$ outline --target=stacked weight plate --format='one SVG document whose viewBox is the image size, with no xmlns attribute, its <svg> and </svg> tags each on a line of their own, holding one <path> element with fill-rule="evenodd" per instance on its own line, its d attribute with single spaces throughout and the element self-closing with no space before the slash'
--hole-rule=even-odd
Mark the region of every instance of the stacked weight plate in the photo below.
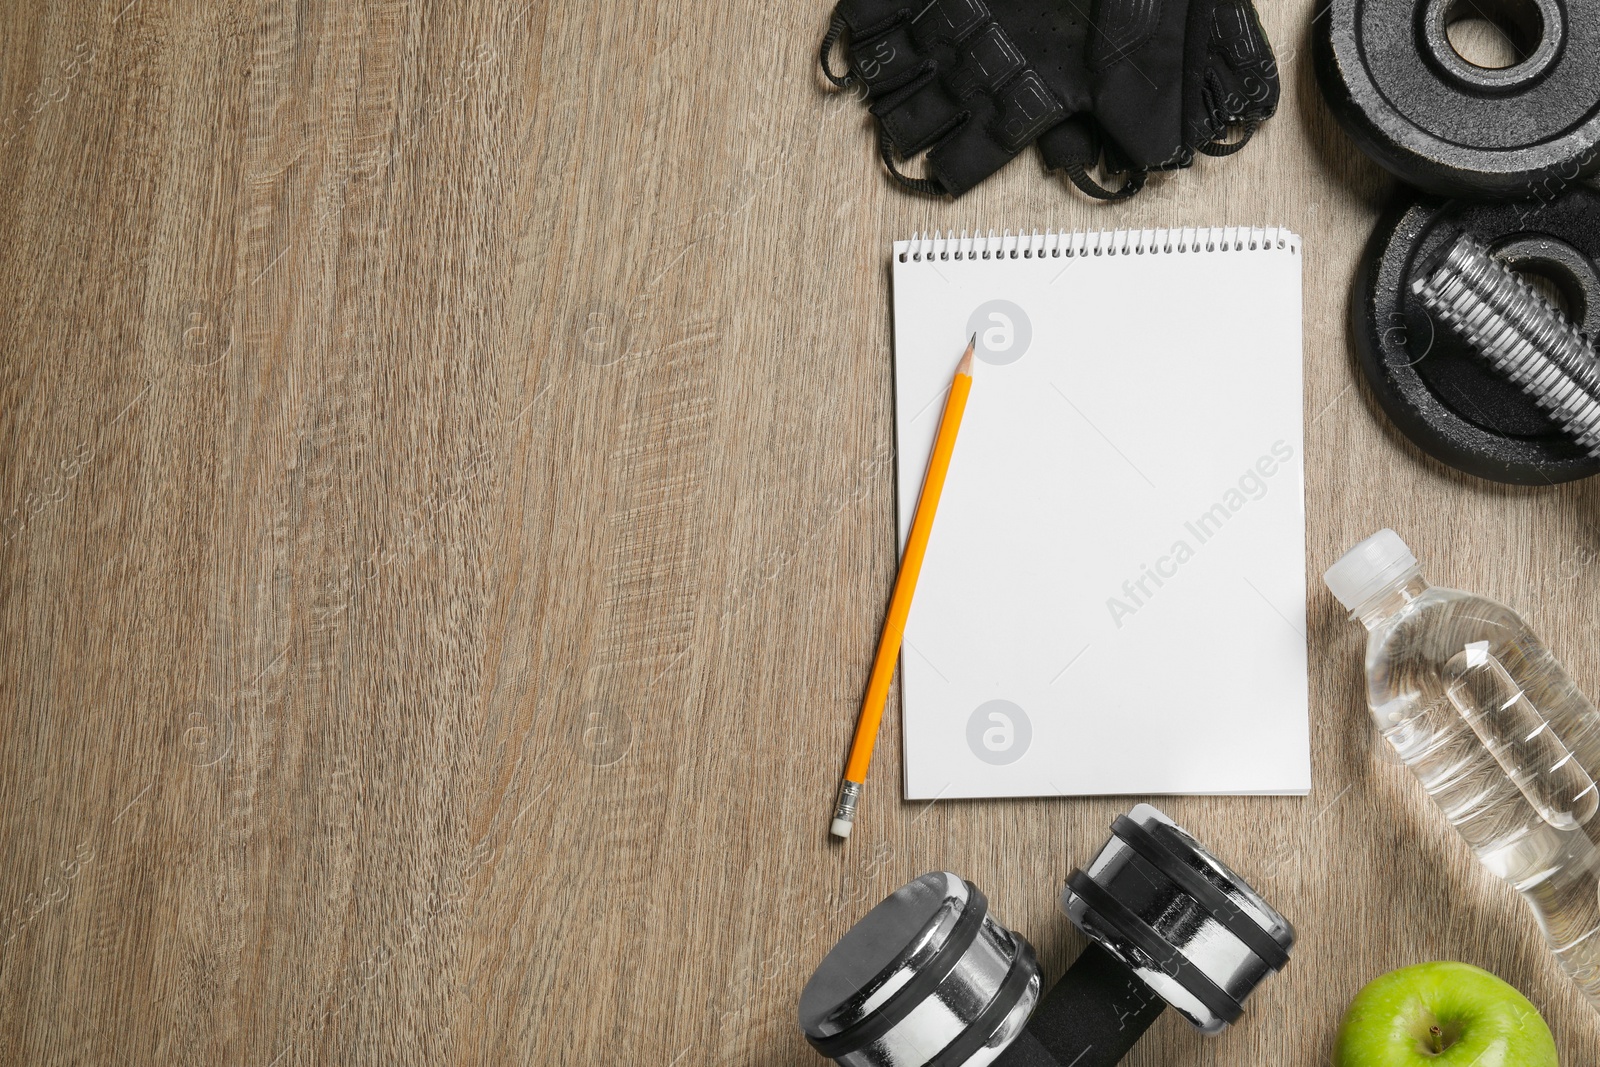
<svg viewBox="0 0 1600 1067">
<path fill-rule="evenodd" d="M 1487 479 L 1518 484 L 1551 484 L 1600 473 L 1600 464 L 1563 433 L 1528 395 L 1496 373 L 1468 344 L 1431 319 L 1411 292 L 1415 273 L 1460 233 L 1472 233 L 1499 260 L 1541 286 L 1581 329 L 1591 333 L 1600 314 L 1600 199 L 1585 179 L 1600 169 L 1600 4 L 1541 0 L 1331 0 L 1319 13 L 1313 35 L 1318 79 L 1333 114 L 1362 151 L 1415 190 L 1381 221 L 1369 244 L 1354 287 L 1350 319 L 1359 362 L 1385 412 L 1425 452 L 1456 468 Z M 1472 64 L 1451 42 L 1451 25 L 1465 15 L 1490 20 L 1516 51 L 1516 61 L 1501 69 Z"/>
</svg>

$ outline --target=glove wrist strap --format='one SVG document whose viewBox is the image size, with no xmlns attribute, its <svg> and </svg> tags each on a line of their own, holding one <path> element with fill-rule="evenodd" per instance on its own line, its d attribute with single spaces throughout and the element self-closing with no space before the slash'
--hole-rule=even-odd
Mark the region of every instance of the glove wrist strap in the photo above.
<svg viewBox="0 0 1600 1067">
<path fill-rule="evenodd" d="M 904 188 L 920 194 L 936 196 L 943 196 L 946 192 L 942 184 L 933 179 L 912 177 L 903 173 L 896 167 L 893 156 L 894 150 L 891 137 L 887 131 L 880 127 L 879 138 L 880 155 L 891 177 Z"/>
<path fill-rule="evenodd" d="M 833 85 L 839 88 L 847 87 L 853 80 L 853 74 L 847 69 L 844 75 L 835 74 L 830 64 L 830 54 L 847 27 L 846 21 L 841 13 L 836 9 L 831 18 L 830 26 L 822 41 L 819 56 L 820 66 L 824 74 Z"/>
<path fill-rule="evenodd" d="M 1142 170 L 1130 171 L 1123 184 L 1117 190 L 1110 190 L 1088 175 L 1086 168 L 1081 163 L 1072 163 L 1063 168 L 1070 179 L 1078 189 L 1093 198 L 1105 201 L 1118 201 L 1127 199 L 1135 195 L 1144 187 L 1149 172 Z"/>
</svg>

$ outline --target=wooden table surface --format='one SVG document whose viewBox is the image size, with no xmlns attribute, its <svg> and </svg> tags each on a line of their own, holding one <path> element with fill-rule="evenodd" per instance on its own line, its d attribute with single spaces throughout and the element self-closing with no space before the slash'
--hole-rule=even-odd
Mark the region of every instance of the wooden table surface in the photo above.
<svg viewBox="0 0 1600 1067">
<path fill-rule="evenodd" d="M 1307 49 L 1311 0 L 1263 5 L 1284 67 L 1284 106 L 1244 153 L 1162 179 L 1124 206 L 1089 203 L 1027 155 L 956 204 L 902 195 L 883 177 L 863 109 L 827 92 L 814 67 L 826 6 L 536 1 L 528 5 L 59 0 L 0 11 L 0 825 L 0 1043 L 6 1063 L 116 1064 L 464 1063 L 819 1064 L 794 1023 L 798 991 L 828 945 L 875 901 L 918 872 L 948 867 L 984 886 L 998 914 L 1036 943 L 1051 981 L 1084 942 L 1054 907 L 1059 884 L 1135 798 L 903 804 L 899 728 L 890 715 L 855 836 L 844 848 L 825 838 L 827 816 L 894 571 L 888 242 L 922 230 L 1276 223 L 1304 234 L 1309 627 L 1314 790 L 1309 798 L 1168 798 L 1159 803 L 1263 890 L 1300 929 L 1295 959 L 1224 1036 L 1206 1040 L 1167 1012 L 1127 1063 L 1245 1065 L 1322 1063 L 1343 1006 L 1364 981 L 1392 967 L 1441 957 L 1475 962 L 1513 981 L 1548 1017 L 1567 1065 L 1600 1062 L 1600 1020 L 1558 972 L 1515 893 L 1478 868 L 1404 768 L 1381 755 L 1359 691 L 1361 639 L 1317 578 L 1344 547 L 1384 524 L 1405 535 L 1435 578 L 1516 604 L 1591 692 L 1600 691 L 1598 486 L 1514 489 L 1462 477 L 1423 456 L 1388 425 L 1356 373 L 1344 323 L 1348 282 L 1373 221 L 1397 187 L 1344 140 L 1316 92 Z"/>
</svg>

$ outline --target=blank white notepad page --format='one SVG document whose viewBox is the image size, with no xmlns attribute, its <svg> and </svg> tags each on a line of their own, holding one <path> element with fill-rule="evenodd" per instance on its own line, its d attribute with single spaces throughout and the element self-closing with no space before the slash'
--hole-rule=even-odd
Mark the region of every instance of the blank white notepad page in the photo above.
<svg viewBox="0 0 1600 1067">
<path fill-rule="evenodd" d="M 893 270 L 900 535 L 903 546 L 952 373 L 969 333 L 978 332 L 980 360 L 907 627 L 901 657 L 907 798 L 1164 793 L 1306 793 L 1310 786 L 1306 674 L 1300 240 L 1286 230 L 1231 228 L 897 242 Z"/>
</svg>

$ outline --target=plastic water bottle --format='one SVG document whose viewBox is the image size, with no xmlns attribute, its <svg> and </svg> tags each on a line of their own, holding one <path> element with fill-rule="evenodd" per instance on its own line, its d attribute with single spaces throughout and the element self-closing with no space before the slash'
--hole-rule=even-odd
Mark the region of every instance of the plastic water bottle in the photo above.
<svg viewBox="0 0 1600 1067">
<path fill-rule="evenodd" d="M 1488 869 L 1514 886 L 1525 897 L 1562 968 L 1600 1007 L 1600 851 L 1593 840 L 1600 837 L 1600 714 L 1525 622 L 1509 607 L 1480 596 L 1428 584 L 1414 556 L 1396 533 L 1387 528 L 1359 543 L 1323 575 L 1329 589 L 1369 631 L 1366 664 L 1369 706 L 1380 731 Z"/>
</svg>

